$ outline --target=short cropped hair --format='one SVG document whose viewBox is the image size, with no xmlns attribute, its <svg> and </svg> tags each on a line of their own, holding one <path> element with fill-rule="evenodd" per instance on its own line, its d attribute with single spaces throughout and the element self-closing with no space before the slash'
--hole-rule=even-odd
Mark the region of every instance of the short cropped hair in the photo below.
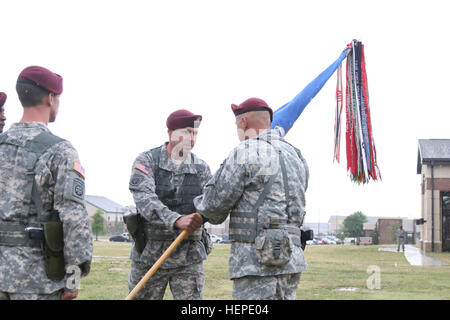
<svg viewBox="0 0 450 320">
<path fill-rule="evenodd" d="M 21 103 L 24 108 L 36 106 L 42 103 L 45 96 L 47 96 L 50 92 L 50 91 L 32 84 L 17 82 L 16 85 L 16 90 L 18 94 L 19 99 Z"/>
</svg>

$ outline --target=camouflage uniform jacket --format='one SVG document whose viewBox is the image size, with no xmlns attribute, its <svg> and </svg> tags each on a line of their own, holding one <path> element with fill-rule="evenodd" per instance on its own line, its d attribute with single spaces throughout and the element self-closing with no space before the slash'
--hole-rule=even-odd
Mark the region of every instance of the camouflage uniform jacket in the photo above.
<svg viewBox="0 0 450 320">
<path fill-rule="evenodd" d="M 407 234 L 408 233 L 404 230 L 402 229 L 398 229 L 397 228 L 396 233 L 397 238 L 406 238 Z"/>
<path fill-rule="evenodd" d="M 171 173 L 168 185 L 172 185 L 178 194 L 182 191 L 181 187 L 186 174 L 194 174 L 198 176 L 202 188 L 211 177 L 210 168 L 206 163 L 191 152 L 189 156 L 178 166 L 169 156 L 166 150 L 166 143 L 160 147 L 160 155 L 158 164 L 153 157 L 151 150 L 142 153 L 138 156 L 133 164 L 129 187 L 134 199 L 136 207 L 138 212 L 146 221 L 158 226 L 162 229 L 175 231 L 174 222 L 183 215 L 169 209 L 158 197 L 156 193 L 156 186 L 154 172 L 157 167 Z M 206 259 L 206 251 L 202 241 L 192 240 L 186 240 L 181 243 L 164 263 L 161 267 L 163 269 L 174 268 L 199 263 Z M 174 240 L 161 240 L 147 239 L 144 251 L 140 254 L 135 250 L 133 245 L 130 255 L 131 260 L 146 263 L 150 265 L 154 264 L 170 245 Z M 138 169 L 140 168 L 151 169 L 145 173 Z"/>
<path fill-rule="evenodd" d="M 235 212 L 251 211 L 269 179 L 271 175 L 278 172 L 271 189 L 263 201 L 257 213 L 258 221 L 266 228 L 271 219 L 285 219 L 287 215 L 286 211 L 287 205 L 282 174 L 278 170 L 280 163 L 278 154 L 275 150 L 280 150 L 284 160 L 290 188 L 289 205 L 299 207 L 298 213 L 291 216 L 291 224 L 299 228 L 303 222 L 305 202 L 305 192 L 309 175 L 307 164 L 298 150 L 287 143 L 273 130 L 265 130 L 255 138 L 243 141 L 234 149 L 205 187 L 202 195 L 194 199 L 195 207 L 214 224 L 219 224 L 226 220 L 229 214 L 232 219 Z M 229 273 L 230 279 L 251 275 L 257 275 L 261 276 L 298 273 L 304 271 L 307 267 L 301 247 L 297 244 L 293 246 L 291 259 L 286 265 L 279 267 L 267 267 L 260 264 L 255 253 L 255 243 L 232 241 L 229 263 Z M 233 231 L 230 223 L 230 238 Z"/>
<path fill-rule="evenodd" d="M 74 170 L 74 165 L 79 163 L 78 154 L 70 142 L 64 140 L 49 148 L 38 160 L 35 167 L 35 179 L 44 210 L 57 210 L 64 229 L 64 256 L 65 266 L 79 266 L 83 277 L 89 273 L 92 256 L 92 233 L 90 223 L 84 202 L 84 185 L 74 186 L 74 177 L 83 178 L 81 174 Z M 38 247 L 0 246 L 0 291 L 14 293 L 35 293 L 44 294 L 51 293 L 65 287 L 65 279 L 58 281 L 53 281 L 47 278 L 44 263 L 42 250 Z M 0 150 L 0 224 L 13 223 L 24 223 L 30 225 L 38 225 L 35 206 L 24 202 L 26 182 L 25 177 L 26 168 L 17 164 L 24 163 L 22 151 L 17 146 L 6 144 L 1 144 Z M 30 140 L 45 131 L 50 132 L 44 124 L 38 122 L 14 123 L 9 130 L 3 134 L 16 141 Z M 74 193 L 77 186 L 77 194 Z"/>
</svg>

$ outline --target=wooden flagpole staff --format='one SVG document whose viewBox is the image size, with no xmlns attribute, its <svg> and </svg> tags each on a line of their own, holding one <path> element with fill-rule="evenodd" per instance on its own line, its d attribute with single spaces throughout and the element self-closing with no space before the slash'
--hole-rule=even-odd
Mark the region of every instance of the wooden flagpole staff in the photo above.
<svg viewBox="0 0 450 320">
<path fill-rule="evenodd" d="M 187 230 L 183 230 L 167 249 L 163 254 L 154 264 L 151 268 L 138 283 L 125 299 L 126 300 L 132 300 L 145 284 L 153 275 L 171 254 L 175 249 L 189 234 Z"/>
</svg>

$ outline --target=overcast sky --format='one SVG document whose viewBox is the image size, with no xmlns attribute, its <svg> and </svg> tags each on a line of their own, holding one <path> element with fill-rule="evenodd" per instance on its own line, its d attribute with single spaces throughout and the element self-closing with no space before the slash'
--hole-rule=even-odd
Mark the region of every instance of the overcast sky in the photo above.
<svg viewBox="0 0 450 320">
<path fill-rule="evenodd" d="M 290 100 L 337 58 L 352 39 L 359 39 L 365 46 L 372 124 L 382 181 L 359 186 L 351 182 L 346 171 L 345 144 L 345 114 L 341 148 L 341 164 L 333 163 L 333 145 L 336 75 L 332 77 L 307 107 L 285 139 L 300 148 L 309 165 L 311 175 L 306 196 L 307 222 L 327 221 L 330 215 L 347 215 L 359 210 L 370 216 L 419 218 L 420 214 L 420 176 L 416 174 L 418 139 L 450 138 L 449 76 L 450 72 L 448 34 L 450 26 L 446 1 L 210 1 L 1 1 L 0 9 L 0 89 L 9 95 L 5 105 L 7 120 L 5 130 L 21 118 L 22 110 L 14 88 L 18 74 L 29 65 L 41 65 L 63 76 L 64 86 L 58 119 L 48 126 L 52 132 L 72 142 L 86 171 L 86 194 L 105 196 L 122 205 L 134 204 L 128 186 L 132 163 L 139 153 L 160 145 L 167 140 L 166 118 L 173 110 L 184 108 L 204 116 L 194 153 L 206 161 L 214 172 L 238 141 L 230 104 L 238 104 L 250 97 L 261 97 L 275 110 Z"/>
</svg>

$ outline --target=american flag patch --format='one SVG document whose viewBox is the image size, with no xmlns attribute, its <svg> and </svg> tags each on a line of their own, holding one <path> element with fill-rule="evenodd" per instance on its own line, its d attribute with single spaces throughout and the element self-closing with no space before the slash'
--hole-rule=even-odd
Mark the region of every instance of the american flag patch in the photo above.
<svg viewBox="0 0 450 320">
<path fill-rule="evenodd" d="M 151 169 L 147 168 L 147 167 L 141 164 L 137 164 L 135 168 L 139 170 L 145 174 L 148 175 L 151 171 Z"/>
<path fill-rule="evenodd" d="M 84 179 L 85 177 L 85 171 L 81 164 L 78 160 L 74 160 L 73 169 L 75 171 L 80 174 Z"/>
</svg>

